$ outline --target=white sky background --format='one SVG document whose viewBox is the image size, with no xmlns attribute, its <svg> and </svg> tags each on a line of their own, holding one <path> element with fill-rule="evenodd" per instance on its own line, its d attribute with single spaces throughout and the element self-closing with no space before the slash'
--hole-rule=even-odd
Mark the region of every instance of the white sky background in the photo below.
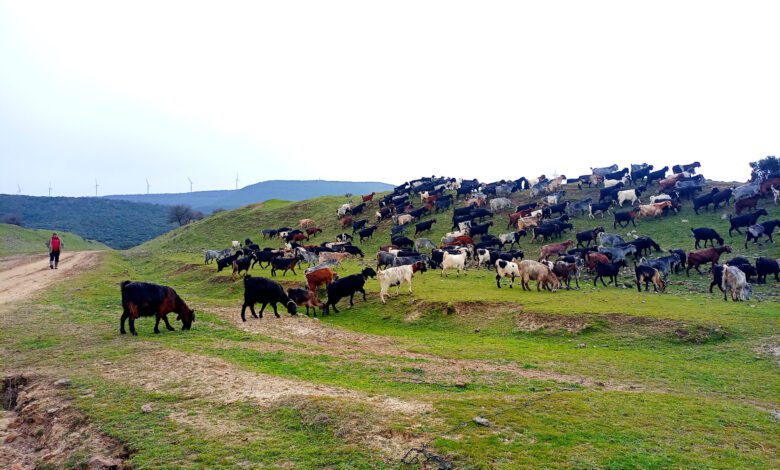
<svg viewBox="0 0 780 470">
<path fill-rule="evenodd" d="M 13 1 L 0 2 L 0 192 L 46 195 L 51 180 L 54 195 L 94 195 L 94 179 L 100 180 L 100 194 L 145 193 L 148 176 L 154 193 L 189 191 L 188 175 L 195 181 L 195 190 L 233 188 L 237 170 L 243 185 L 269 179 L 324 179 L 381 181 L 399 183 L 425 174 L 476 177 L 486 181 L 547 173 L 584 174 L 593 166 L 647 162 L 659 166 L 701 161 L 703 174 L 712 179 L 746 180 L 749 161 L 776 154 L 780 141 L 780 2 L 625 2 L 322 2 L 154 2 Z"/>
</svg>

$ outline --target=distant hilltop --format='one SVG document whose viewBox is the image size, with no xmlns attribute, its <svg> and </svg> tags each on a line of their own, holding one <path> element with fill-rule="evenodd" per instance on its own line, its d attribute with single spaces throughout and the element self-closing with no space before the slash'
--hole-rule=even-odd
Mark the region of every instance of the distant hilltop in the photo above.
<svg viewBox="0 0 780 470">
<path fill-rule="evenodd" d="M 271 199 L 280 199 L 294 201 L 298 201 L 326 195 L 343 195 L 349 193 L 356 195 L 392 190 L 395 185 L 379 182 L 359 182 L 315 180 L 270 180 L 257 183 L 235 190 L 198 191 L 185 193 L 110 195 L 103 198 L 166 205 L 188 205 L 194 209 L 208 214 L 216 209 L 234 209 L 248 204 L 260 202 Z"/>
</svg>

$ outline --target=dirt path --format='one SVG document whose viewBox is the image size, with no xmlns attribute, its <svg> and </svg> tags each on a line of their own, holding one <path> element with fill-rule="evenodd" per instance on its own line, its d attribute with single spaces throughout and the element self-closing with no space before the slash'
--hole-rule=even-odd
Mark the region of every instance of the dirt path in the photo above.
<svg viewBox="0 0 780 470">
<path fill-rule="evenodd" d="M 55 283 L 65 278 L 71 277 L 97 265 L 102 253 L 98 251 L 85 251 L 83 252 L 64 252 L 60 257 L 59 269 L 53 270 L 49 268 L 48 256 L 42 255 L 14 256 L 0 260 L 0 305 L 24 299 L 38 291 Z"/>
<path fill-rule="evenodd" d="M 399 414 L 416 420 L 432 411 L 430 403 L 398 399 L 390 396 L 374 396 L 353 390 L 245 371 L 220 359 L 170 350 L 151 343 L 143 344 L 145 358 L 154 363 L 172 362 L 189 365 L 184 369 L 163 367 L 149 369 L 145 364 L 135 361 L 102 362 L 95 365 L 95 371 L 104 378 L 152 391 L 161 390 L 174 391 L 212 403 L 253 402 L 260 406 L 268 406 L 289 401 L 325 398 L 339 400 L 343 403 L 360 402 L 368 404 L 376 410 L 370 415 L 378 418 L 368 420 L 345 434 L 345 438 L 366 443 L 392 459 L 400 458 L 409 447 L 420 444 L 424 437 L 409 434 L 395 435 L 379 417 Z M 44 288 L 87 271 L 100 263 L 101 252 L 73 252 L 62 256 L 58 270 L 49 270 L 48 257 L 37 255 L 0 258 L 0 312 L 12 309 L 12 302 L 24 300 Z M 0 411 L 0 443 L 13 434 L 14 445 L 0 445 L 0 467 L 33 468 L 40 461 L 51 463 L 55 455 L 59 462 L 68 456 L 64 452 L 53 452 L 49 445 L 40 444 L 35 436 L 29 436 L 17 429 L 21 420 L 15 411 Z M 191 423 L 182 418 L 182 424 L 192 425 L 209 435 L 215 430 L 213 424 L 206 421 Z M 26 372 L 39 375 L 50 388 L 55 376 L 53 371 L 37 369 Z M 37 445 L 42 452 L 31 453 L 28 449 Z M 60 394 L 56 394 L 62 404 L 68 400 Z M 39 420 L 44 424 L 49 422 L 43 414 Z M 116 456 L 117 452 L 106 452 L 102 454 Z M 40 456 L 43 451 L 48 451 L 46 459 Z M 231 422 L 229 428 L 239 426 Z M 95 431 L 97 438 L 104 439 Z M 38 428 L 30 431 L 37 434 Z"/>
</svg>

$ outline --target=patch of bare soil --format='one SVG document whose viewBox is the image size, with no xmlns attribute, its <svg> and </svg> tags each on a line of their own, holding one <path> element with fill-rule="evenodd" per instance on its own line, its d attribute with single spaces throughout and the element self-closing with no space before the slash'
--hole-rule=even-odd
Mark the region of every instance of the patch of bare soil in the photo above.
<svg viewBox="0 0 780 470">
<path fill-rule="evenodd" d="M 387 356 L 408 359 L 403 365 L 409 369 L 420 369 L 423 377 L 399 377 L 399 380 L 414 383 L 435 383 L 442 386 L 461 387 L 473 381 L 475 373 L 485 375 L 508 374 L 534 380 L 546 380 L 589 387 L 597 387 L 609 390 L 640 391 L 643 387 L 633 384 L 621 384 L 580 376 L 559 373 L 537 369 L 527 369 L 514 363 L 469 359 L 449 359 L 429 354 L 409 351 L 393 338 L 359 333 L 331 326 L 316 319 L 300 315 L 294 317 L 280 311 L 281 319 L 266 314 L 263 319 L 250 319 L 246 323 L 240 320 L 239 309 L 212 309 L 208 312 L 217 314 L 233 323 L 242 330 L 261 334 L 285 342 L 302 343 L 303 347 L 298 347 L 296 352 L 322 353 L 358 361 L 387 364 Z M 281 350 L 296 351 L 295 347 L 288 344 L 264 344 L 263 349 L 271 348 Z M 462 312 L 475 307 L 472 302 L 460 307 Z"/>
<path fill-rule="evenodd" d="M 220 403 L 250 402 L 263 407 L 280 406 L 292 401 L 304 408 L 304 403 L 330 398 L 336 403 L 363 404 L 374 411 L 361 417 L 362 427 L 340 424 L 346 430 L 354 427 L 353 434 L 361 430 L 366 434 L 356 441 L 365 440 L 380 450 L 403 449 L 416 444 L 418 438 L 385 438 L 387 427 L 383 425 L 383 416 L 419 417 L 432 411 L 431 404 L 381 396 L 369 396 L 361 392 L 325 385 L 321 385 L 242 370 L 220 359 L 173 351 L 160 348 L 144 352 L 145 362 L 131 361 L 119 363 L 102 362 L 96 365 L 104 377 L 151 391 L 170 390 L 190 398 Z M 201 415 L 177 412 L 168 417 L 180 423 L 205 426 L 199 428 L 206 432 L 226 435 L 231 432 L 226 423 L 219 423 Z M 341 412 L 333 412 L 332 416 L 338 416 L 338 422 L 342 422 Z M 151 367 L 147 364 L 170 364 L 171 366 Z M 397 453 L 388 453 L 389 457 L 398 458 Z"/>
<path fill-rule="evenodd" d="M 430 410 L 430 405 L 423 403 L 402 401 L 387 397 L 370 397 L 355 391 L 240 370 L 225 361 L 216 358 L 191 354 L 170 350 L 159 349 L 146 352 L 147 361 L 106 364 L 102 363 L 98 365 L 106 377 L 149 390 L 174 389 L 189 397 L 228 403 L 240 401 L 252 401 L 262 405 L 267 405 L 277 400 L 293 396 L 310 396 L 355 399 L 371 403 L 387 411 L 408 414 L 422 413 Z M 147 364 L 170 364 L 170 367 L 157 367 L 149 368 Z"/>
<path fill-rule="evenodd" d="M 10 469 L 65 468 L 127 469 L 124 463 L 130 453 L 119 441 L 104 435 L 79 412 L 72 407 L 62 388 L 55 385 L 53 379 L 34 375 L 16 375 L 5 378 L 2 385 L 4 410 L 0 420 L 0 468 Z"/>
<path fill-rule="evenodd" d="M 181 274 L 195 270 L 199 269 L 201 265 L 200 264 L 186 263 L 171 273 L 171 275 L 176 275 Z"/>
<path fill-rule="evenodd" d="M 516 326 L 519 331 L 579 334 L 586 330 L 603 327 L 645 337 L 649 336 L 674 338 L 681 341 L 701 344 L 714 340 L 726 339 L 730 334 L 724 327 L 695 324 L 691 325 L 685 322 L 668 319 L 638 316 L 614 313 L 610 314 L 594 314 L 576 315 L 548 314 L 528 312 L 516 316 Z"/>
<path fill-rule="evenodd" d="M 516 325 L 519 330 L 527 332 L 536 332 L 541 330 L 552 331 L 565 331 L 573 334 L 577 334 L 593 325 L 590 320 L 581 316 L 567 315 L 553 315 L 528 313 L 517 316 Z"/>
<path fill-rule="evenodd" d="M 780 364 L 780 337 L 771 337 L 761 344 L 755 348 L 755 352 L 763 356 L 765 356 L 773 360 L 775 363 Z"/>
<path fill-rule="evenodd" d="M 504 318 L 509 314 L 515 314 L 520 312 L 524 309 L 521 304 L 514 302 L 486 301 L 444 302 L 436 301 L 422 301 L 413 303 L 409 311 L 404 318 L 404 321 L 411 323 L 423 317 L 425 314 L 438 312 L 447 315 L 454 315 L 465 321 L 473 320 L 482 322 Z"/>
</svg>

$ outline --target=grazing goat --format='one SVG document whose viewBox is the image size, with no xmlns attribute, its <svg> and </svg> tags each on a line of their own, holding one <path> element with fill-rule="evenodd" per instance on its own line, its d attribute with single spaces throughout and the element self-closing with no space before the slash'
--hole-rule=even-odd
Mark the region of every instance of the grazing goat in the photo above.
<svg viewBox="0 0 780 470">
<path fill-rule="evenodd" d="M 554 255 L 559 256 L 564 253 L 572 246 L 574 245 L 574 241 L 570 240 L 567 240 L 563 242 L 545 245 L 541 247 L 539 261 L 546 261 L 550 256 Z"/>
<path fill-rule="evenodd" d="M 465 270 L 467 254 L 466 253 L 456 254 L 452 254 L 448 252 L 444 252 L 442 261 L 441 266 L 441 275 L 442 277 L 446 276 L 446 271 L 449 269 L 457 269 L 458 273 L 459 277 L 462 271 L 466 274 Z"/>
<path fill-rule="evenodd" d="M 306 306 L 306 315 L 309 315 L 310 307 L 314 310 L 316 316 L 316 309 L 319 305 L 317 297 L 315 293 L 307 289 L 301 288 L 291 288 L 287 290 L 288 297 L 299 307 Z"/>
<path fill-rule="evenodd" d="M 270 303 L 274 311 L 274 315 L 280 319 L 277 309 L 277 302 L 285 305 L 289 314 L 293 315 L 297 315 L 297 306 L 295 302 L 289 298 L 281 285 L 277 282 L 266 278 L 246 276 L 244 279 L 244 302 L 242 306 L 241 315 L 242 321 L 246 321 L 245 311 L 248 306 L 251 313 L 254 318 L 262 318 L 265 307 Z M 254 305 L 257 303 L 262 303 L 259 315 L 255 312 Z"/>
<path fill-rule="evenodd" d="M 327 288 L 328 297 L 326 302 L 322 308 L 322 314 L 329 314 L 329 307 L 333 307 L 335 313 L 339 313 L 336 305 L 340 299 L 349 296 L 350 302 L 350 307 L 354 306 L 353 298 L 356 293 L 362 293 L 364 302 L 367 300 L 366 293 L 364 288 L 366 280 L 370 277 L 376 277 L 376 273 L 371 267 L 366 267 L 360 273 L 347 276 L 343 278 L 333 281 Z"/>
<path fill-rule="evenodd" d="M 629 201 L 632 205 L 638 201 L 641 205 L 641 201 L 639 198 L 642 192 L 638 189 L 632 189 L 628 190 L 622 190 L 617 192 L 617 203 L 621 208 L 624 202 Z"/>
<path fill-rule="evenodd" d="M 497 259 L 495 263 L 496 271 L 496 283 L 498 288 L 502 288 L 500 282 L 502 278 L 509 276 L 511 277 L 510 288 L 512 288 L 514 283 L 515 277 L 520 277 L 520 273 L 519 268 L 517 263 L 500 259 Z"/>
<path fill-rule="evenodd" d="M 586 266 L 589 271 L 595 271 L 596 267 L 599 263 L 609 263 L 610 261 L 606 254 L 595 252 L 587 252 L 585 255 L 585 260 Z"/>
<path fill-rule="evenodd" d="M 615 212 L 614 215 L 613 229 L 616 229 L 619 224 L 623 228 L 627 227 L 631 223 L 636 227 L 635 219 L 639 213 L 639 209 L 633 209 L 628 211 L 622 212 Z"/>
<path fill-rule="evenodd" d="M 673 203 L 670 201 L 664 201 L 660 202 L 654 203 L 639 206 L 639 212 L 638 217 L 643 218 L 648 217 L 652 217 L 657 218 L 663 215 L 666 209 L 672 207 Z"/>
<path fill-rule="evenodd" d="M 380 284 L 380 298 L 383 304 L 386 303 L 385 297 L 390 286 L 397 286 L 397 295 L 400 294 L 400 285 L 407 282 L 409 286 L 409 294 L 412 294 L 412 281 L 413 275 L 417 272 L 425 272 L 427 269 L 425 262 L 417 262 L 415 264 L 388 268 L 377 272 L 377 277 Z"/>
<path fill-rule="evenodd" d="M 710 263 L 714 265 L 718 262 L 719 258 L 724 252 L 731 253 L 733 249 L 728 245 L 718 247 L 712 247 L 700 250 L 689 252 L 687 255 L 687 260 L 686 275 L 689 276 L 690 269 L 694 267 L 699 274 L 703 274 L 698 267 L 704 264 Z"/>
<path fill-rule="evenodd" d="M 635 267 L 635 273 L 638 292 L 641 292 L 641 285 L 644 281 L 645 287 L 645 292 L 649 291 L 649 284 L 652 283 L 654 288 L 654 292 L 664 292 L 666 285 L 663 279 L 662 279 L 660 271 L 648 265 L 639 265 Z"/>
<path fill-rule="evenodd" d="M 756 210 L 759 198 L 759 195 L 754 196 L 745 198 L 737 200 L 735 204 L 735 211 L 738 216 L 744 211 L 749 209 Z"/>
<path fill-rule="evenodd" d="M 664 179 L 667 171 L 669 170 L 668 165 L 658 170 L 650 172 L 647 176 L 646 184 L 649 186 L 653 181 L 659 181 Z"/>
<path fill-rule="evenodd" d="M 680 269 L 686 269 L 687 265 L 687 255 L 684 249 L 671 249 L 667 251 L 673 255 L 677 255 L 679 261 L 672 264 L 672 269 L 675 274 L 679 274 L 678 273 Z"/>
<path fill-rule="evenodd" d="M 428 221 L 417 223 L 415 226 L 415 236 L 416 236 L 420 233 L 427 231 L 431 231 L 432 230 L 432 226 L 435 222 L 436 224 L 436 219 L 433 219 Z"/>
<path fill-rule="evenodd" d="M 757 279 L 757 283 L 761 284 L 766 283 L 766 276 L 772 274 L 773 274 L 776 281 L 780 281 L 780 259 L 775 259 L 763 257 L 759 257 L 756 262 Z"/>
<path fill-rule="evenodd" d="M 598 279 L 600 279 L 604 287 L 608 287 L 606 282 L 605 284 L 604 277 L 608 277 L 611 283 L 616 287 L 618 287 L 617 280 L 621 267 L 627 267 L 625 260 L 620 260 L 620 261 L 612 263 L 599 262 L 596 266 L 596 275 L 594 278 L 594 287 L 596 287 Z"/>
<path fill-rule="evenodd" d="M 720 246 L 723 246 L 724 240 L 714 229 L 705 227 L 701 227 L 699 228 L 691 228 L 691 231 L 695 239 L 695 244 L 694 246 L 696 249 L 701 248 L 699 242 L 703 240 L 705 244 L 702 246 L 706 249 L 708 241 L 712 247 L 714 243 L 716 240 Z"/>
<path fill-rule="evenodd" d="M 612 204 L 610 203 L 593 203 L 588 205 L 588 212 L 589 210 L 588 217 L 594 220 L 596 215 L 601 214 L 603 219 L 606 214 L 611 214 L 611 210 Z"/>
<path fill-rule="evenodd" d="M 750 300 L 752 293 L 751 285 L 747 283 L 745 274 L 737 266 L 723 265 L 722 284 L 722 289 L 724 292 L 724 301 L 728 301 L 727 297 L 729 293 L 733 301 L 741 301 Z"/>
<path fill-rule="evenodd" d="M 600 245 L 605 246 L 615 246 L 624 245 L 626 242 L 620 235 L 607 233 L 606 232 L 602 232 L 597 235 L 597 240 Z"/>
<path fill-rule="evenodd" d="M 365 240 L 373 238 L 372 237 L 374 232 L 377 228 L 376 224 L 361 230 L 358 232 L 359 236 L 359 240 L 362 244 Z"/>
<path fill-rule="evenodd" d="M 217 260 L 220 258 L 220 253 L 222 252 L 215 250 L 204 250 L 204 264 L 209 264 L 210 261 Z"/>
<path fill-rule="evenodd" d="M 768 214 L 766 210 L 763 208 L 752 213 L 733 217 L 729 215 L 730 228 L 729 229 L 729 236 L 732 236 L 732 231 L 736 230 L 739 234 L 743 234 L 739 229 L 742 227 L 748 227 L 756 224 L 759 217 L 763 215 L 763 216 L 767 216 Z"/>
<path fill-rule="evenodd" d="M 576 289 L 579 289 L 579 269 L 575 261 L 571 263 L 563 261 L 556 261 L 552 270 L 559 280 L 565 282 L 567 290 L 570 290 L 570 282 L 572 278 L 575 280 Z"/>
<path fill-rule="evenodd" d="M 174 331 L 167 318 L 167 314 L 173 312 L 177 313 L 177 319 L 183 322 L 182 330 L 190 330 L 192 324 L 195 320 L 195 311 L 189 308 L 185 302 L 171 287 L 144 282 L 132 282 L 128 280 L 120 282 L 121 296 L 121 302 L 123 310 L 120 320 L 120 334 L 126 334 L 124 325 L 125 320 L 129 320 L 129 328 L 132 335 L 137 336 L 135 325 L 135 320 L 144 316 L 156 316 L 154 332 L 159 333 L 159 323 L 162 318 L 168 331 Z"/>
<path fill-rule="evenodd" d="M 532 260 L 524 260 L 517 264 L 520 273 L 521 285 L 524 290 L 530 291 L 529 281 L 534 279 L 537 283 L 537 291 L 541 291 L 542 286 L 551 291 L 554 292 L 560 288 L 560 281 L 550 268 L 550 264 L 537 262 Z"/>
<path fill-rule="evenodd" d="M 608 255 L 612 262 L 624 260 L 627 255 L 637 253 L 637 248 L 635 245 L 628 244 L 624 245 L 612 247 L 598 246 L 598 252 L 603 254 Z"/>
<path fill-rule="evenodd" d="M 597 237 L 599 233 L 603 233 L 605 231 L 603 226 L 600 226 L 593 229 L 580 232 L 576 233 L 577 247 L 579 247 L 584 244 L 585 248 L 586 247 L 590 246 L 591 242 L 596 242 Z"/>
<path fill-rule="evenodd" d="M 669 272 L 670 272 L 675 264 L 681 262 L 679 257 L 676 253 L 672 253 L 674 254 L 658 258 L 652 259 L 641 258 L 640 263 L 642 265 L 646 265 L 656 269 L 661 273 L 665 280 L 668 276 Z"/>
<path fill-rule="evenodd" d="M 774 229 L 780 225 L 780 219 L 773 219 L 756 224 L 747 228 L 746 235 L 745 248 L 747 248 L 747 244 L 752 240 L 754 244 L 758 243 L 759 239 L 765 236 L 768 237 L 769 242 L 774 243 L 773 236 Z"/>
<path fill-rule="evenodd" d="M 324 285 L 325 286 L 330 285 L 334 280 L 338 279 L 338 275 L 330 267 L 323 267 L 323 268 L 304 273 L 305 275 L 308 290 L 315 293 L 319 287 Z"/>
</svg>

